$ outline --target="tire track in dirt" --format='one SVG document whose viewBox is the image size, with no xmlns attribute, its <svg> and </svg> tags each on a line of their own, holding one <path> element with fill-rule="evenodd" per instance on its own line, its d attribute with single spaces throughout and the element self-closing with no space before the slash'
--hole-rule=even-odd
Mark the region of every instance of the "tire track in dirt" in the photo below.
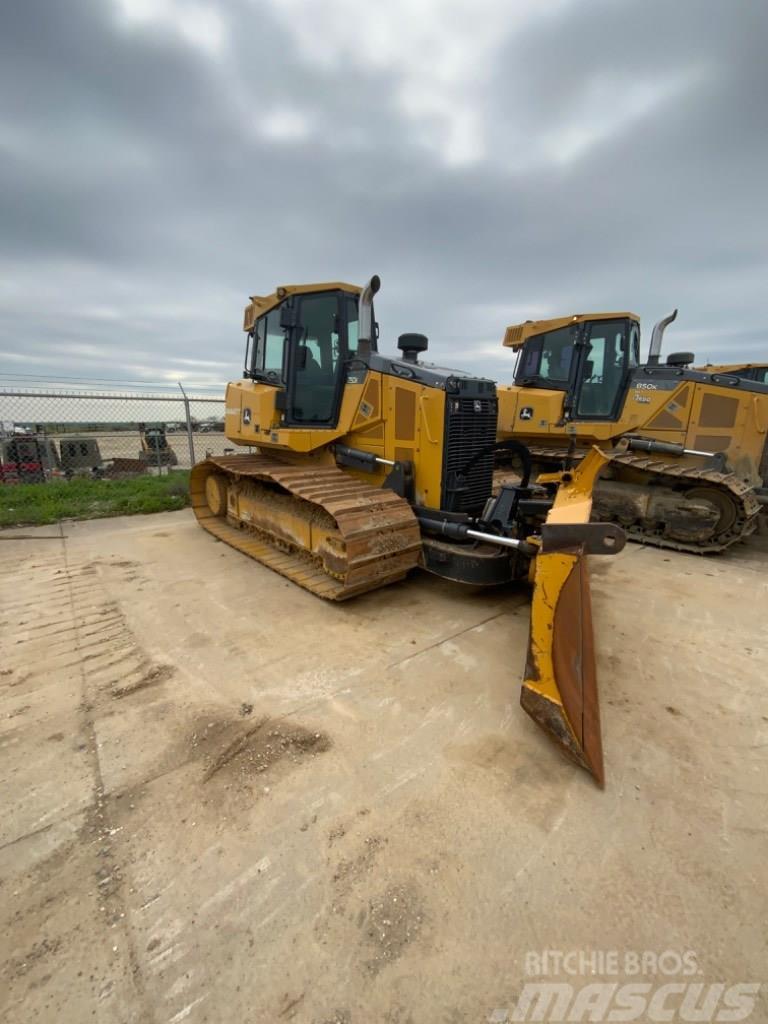
<svg viewBox="0 0 768 1024">
<path fill-rule="evenodd" d="M 35 797 L 48 822 L 37 827 L 32 814 L 22 815 L 10 844 L 24 842 L 67 821 L 82 821 L 72 854 L 82 859 L 81 876 L 89 890 L 94 932 L 107 953 L 109 966 L 98 998 L 131 1004 L 131 1021 L 150 1024 L 154 1019 L 129 921 L 129 901 L 124 878 L 124 856 L 113 815 L 113 803 L 105 788 L 96 723 L 101 715 L 113 713 L 116 702 L 168 680 L 175 671 L 171 665 L 155 665 L 138 643 L 117 602 L 110 598 L 95 564 L 72 561 L 63 533 L 55 556 L 42 559 L 3 560 L 13 587 L 3 589 L 0 617 L 5 643 L 0 689 L 0 741 L 6 741 L 8 770 L 42 738 L 64 738 L 63 731 L 45 737 L 47 719 L 63 713 L 59 687 L 70 693 L 73 718 L 68 718 L 67 734 L 75 761 L 80 762 L 85 789 L 64 793 L 66 802 L 59 807 L 50 784 Z M 19 950 L 0 967 L 11 983 L 6 1011 L 23 1012 L 30 996 L 29 985 L 44 987 L 65 955 L 70 936 L 67 929 L 47 941 Z M 31 916 L 20 935 L 47 931 L 46 918 L 31 908 Z M 56 888 L 45 870 L 36 876 L 40 890 L 55 900 Z M 111 562 L 104 564 L 108 573 L 114 567 Z"/>
<path fill-rule="evenodd" d="M 14 842 L 26 843 L 35 832 L 34 818 L 45 811 L 52 854 L 22 880 L 26 895 L 15 911 L 13 963 L 8 960 L 11 1019 L 22 1020 L 31 1006 L 45 1008 L 47 982 L 79 964 L 71 948 L 87 933 L 89 946 L 104 954 L 82 985 L 88 999 L 75 1004 L 137 1024 L 181 1018 L 208 996 L 205 974 L 194 961 L 196 927 L 164 905 L 151 870 L 146 880 L 137 832 L 147 827 L 144 814 L 149 786 L 178 772 L 178 780 L 168 783 L 196 805 L 195 816 L 215 830 L 259 799 L 264 800 L 285 775 L 332 746 L 326 735 L 290 721 L 254 714 L 251 703 L 233 707 L 195 700 L 178 705 L 164 686 L 176 672 L 175 666 L 154 662 L 134 633 L 120 603 L 112 598 L 113 585 L 129 580 L 136 563 L 121 563 L 112 558 L 82 564 L 62 537 L 57 560 L 25 559 L 19 588 L 7 587 L 1 615 L 11 626 L 6 638 L 14 666 L 0 677 L 0 705 L 10 695 L 18 714 L 6 726 L 19 722 L 14 758 L 35 758 L 35 744 L 65 735 L 70 740 L 77 793 L 55 783 L 39 791 L 35 812 L 23 817 Z M 274 872 L 259 886 L 268 858 L 223 885 L 217 900 L 231 890 L 253 891 L 265 902 L 265 925 L 289 897 Z M 81 909 L 52 923 L 46 907 L 60 899 L 63 888 Z M 140 914 L 148 904 L 161 912 L 151 926 Z M 204 913 L 208 927 L 216 927 L 218 902 Z M 54 838 L 65 820 L 69 822 L 66 844 Z M 168 713 L 168 723 L 155 734 L 153 720 Z M 133 731 L 141 735 L 146 722 L 148 734 L 133 748 Z M 127 775 L 120 775 L 121 760 L 131 761 Z M 81 984 L 70 978 L 69 992 Z M 63 882 L 61 865 L 69 874 Z"/>
<path fill-rule="evenodd" d="M 85 735 L 93 785 L 93 801 L 87 812 L 84 829 L 100 844 L 101 863 L 97 863 L 94 856 L 94 873 L 105 924 L 121 933 L 122 941 L 118 947 L 126 950 L 130 980 L 139 1009 L 139 1020 L 151 1024 L 154 1018 L 142 971 L 142 967 L 129 922 L 129 907 L 124 888 L 123 871 L 116 847 L 112 840 L 115 829 L 110 819 L 108 802 L 99 755 L 99 748 L 94 719 L 94 707 L 100 697 L 103 685 L 103 667 L 90 668 L 81 651 L 82 612 L 78 607 L 78 597 L 81 592 L 73 587 L 68 594 L 74 628 L 73 645 L 80 656 L 80 671 L 82 687 L 82 698 L 79 709 L 82 730 Z M 116 620 L 120 623 L 121 642 L 130 650 L 126 656 L 145 660 L 144 655 L 137 649 L 133 636 L 114 602 L 104 602 L 103 608 L 111 618 L 110 625 L 102 629 L 101 643 L 110 651 L 115 640 L 105 638 L 104 633 L 113 628 Z M 66 542 L 62 532 L 62 548 L 65 572 L 69 580 L 70 570 Z M 98 629 L 88 634 L 99 633 Z M 73 571 L 73 579 L 78 575 Z"/>
</svg>

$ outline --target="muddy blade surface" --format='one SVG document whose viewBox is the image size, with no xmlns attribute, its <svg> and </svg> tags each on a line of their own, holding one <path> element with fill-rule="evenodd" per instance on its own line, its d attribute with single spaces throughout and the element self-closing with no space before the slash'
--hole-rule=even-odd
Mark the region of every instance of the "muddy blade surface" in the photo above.
<svg viewBox="0 0 768 1024">
<path fill-rule="evenodd" d="M 528 660 L 521 695 L 521 706 L 561 747 L 568 756 L 591 773 L 600 786 L 604 785 L 604 773 L 588 566 L 587 557 L 579 550 L 538 555 L 536 566 Z"/>
</svg>

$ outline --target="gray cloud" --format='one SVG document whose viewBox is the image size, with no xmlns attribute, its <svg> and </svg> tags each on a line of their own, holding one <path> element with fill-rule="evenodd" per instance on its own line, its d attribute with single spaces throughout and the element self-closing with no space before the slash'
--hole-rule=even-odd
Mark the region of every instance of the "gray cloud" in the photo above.
<svg viewBox="0 0 768 1024">
<path fill-rule="evenodd" d="M 766 357 L 761 298 L 765 290 L 768 71 L 761 51 L 768 28 L 768 8 L 745 0 L 681 0 L 675 2 L 575 0 L 533 6 L 512 23 L 502 4 L 486 0 L 485 32 L 468 33 L 463 19 L 474 5 L 450 2 L 454 15 L 409 24 L 407 5 L 393 4 L 388 22 L 345 28 L 354 8 L 343 0 L 258 3 L 236 0 L 207 8 L 181 0 L 160 4 L 73 0 L 65 6 L 36 0 L 7 9 L 0 45 L 0 365 L 5 372 L 221 380 L 237 375 L 242 355 L 241 312 L 247 295 L 289 280 L 363 279 L 376 270 L 385 281 L 378 307 L 384 347 L 406 328 L 430 334 L 432 359 L 508 378 L 512 359 L 499 346 L 506 323 L 532 316 L 593 309 L 631 309 L 643 315 L 647 339 L 652 321 L 679 304 L 674 344 L 718 361 Z"/>
</svg>

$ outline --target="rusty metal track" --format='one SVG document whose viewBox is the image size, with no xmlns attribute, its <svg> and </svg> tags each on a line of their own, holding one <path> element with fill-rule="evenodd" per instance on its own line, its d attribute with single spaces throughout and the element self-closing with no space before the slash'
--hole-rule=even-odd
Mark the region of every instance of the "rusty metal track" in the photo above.
<svg viewBox="0 0 768 1024">
<path fill-rule="evenodd" d="M 762 507 L 758 501 L 751 486 L 732 474 L 704 468 L 697 469 L 687 465 L 665 462 L 630 452 L 609 453 L 610 461 L 607 467 L 625 467 L 646 476 L 655 485 L 667 486 L 674 490 L 684 492 L 687 486 L 712 488 L 726 494 L 735 507 L 735 520 L 729 529 L 713 535 L 710 540 L 700 543 L 686 542 L 665 537 L 655 530 L 636 525 L 624 525 L 618 517 L 612 519 L 625 527 L 629 540 L 675 550 L 701 554 L 720 552 L 743 540 L 755 530 Z M 566 449 L 530 447 L 533 459 L 545 464 L 547 469 L 559 468 L 569 454 Z M 587 452 L 580 450 L 570 455 L 574 461 L 580 461 Z M 601 521 L 611 520 L 610 516 L 601 510 Z M 599 480 L 595 492 L 599 494 Z"/>
<path fill-rule="evenodd" d="M 390 490 L 373 487 L 330 465 L 291 464 L 260 454 L 211 457 L 193 467 L 190 479 L 191 504 L 200 525 L 214 536 L 314 593 L 329 600 L 340 601 L 404 578 L 408 571 L 420 562 L 421 538 L 417 519 L 407 502 Z M 206 493 L 206 482 L 213 473 L 226 478 L 228 492 L 227 515 L 217 515 L 210 507 Z M 309 529 L 319 523 L 326 542 L 310 551 L 286 527 L 286 508 L 293 519 Z M 257 509 L 258 525 L 238 517 L 234 490 L 245 493 L 252 507 Z"/>
</svg>

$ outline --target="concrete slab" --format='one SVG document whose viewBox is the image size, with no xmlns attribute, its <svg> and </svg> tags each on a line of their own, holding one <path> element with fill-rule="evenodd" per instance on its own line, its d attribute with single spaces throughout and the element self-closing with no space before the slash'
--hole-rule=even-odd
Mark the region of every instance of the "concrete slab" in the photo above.
<svg viewBox="0 0 768 1024">
<path fill-rule="evenodd" d="M 0 836 L 0 913 L 5 939 L 0 1006 L 4 1022 L 29 1020 L 329 1022 L 460 1022 L 510 1019 L 537 951 L 695 952 L 698 984 L 764 981 L 767 913 L 768 709 L 764 620 L 768 547 L 763 537 L 715 560 L 630 547 L 614 559 L 592 560 L 607 779 L 604 793 L 566 761 L 517 707 L 529 612 L 526 590 L 468 591 L 423 575 L 342 606 L 327 605 L 201 532 L 187 512 L 5 532 L 0 541 L 0 776 L 6 796 Z M 581 988 L 596 978 L 560 971 L 550 978 Z M 652 985 L 690 980 L 674 972 L 647 976 Z M 768 1020 L 768 1003 L 760 992 L 750 1020 Z M 608 983 L 635 979 L 597 971 Z"/>
</svg>

